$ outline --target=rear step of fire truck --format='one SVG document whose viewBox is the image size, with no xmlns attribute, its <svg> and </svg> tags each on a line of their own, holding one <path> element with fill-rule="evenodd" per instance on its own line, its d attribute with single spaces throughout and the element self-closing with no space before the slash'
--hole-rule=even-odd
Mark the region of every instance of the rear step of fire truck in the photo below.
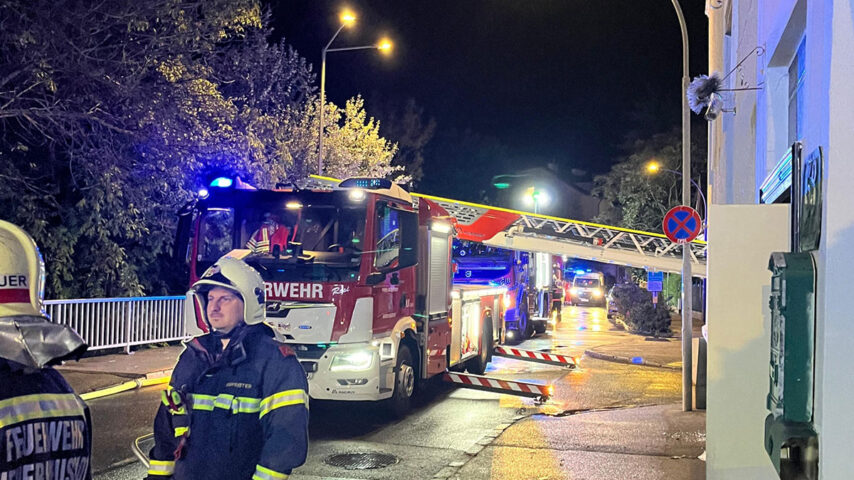
<svg viewBox="0 0 854 480">
<path fill-rule="evenodd" d="M 520 396 L 536 399 L 537 402 L 545 402 L 553 395 L 554 391 L 553 385 L 543 385 L 526 382 L 496 379 L 478 375 L 454 372 L 446 372 L 443 377 L 444 381 L 463 387 L 473 389 Z"/>
<path fill-rule="evenodd" d="M 571 356 L 548 353 L 538 351 L 524 350 L 510 347 L 500 346 L 496 346 L 494 350 L 493 355 L 519 360 L 559 366 L 570 368 L 576 368 L 577 364 L 576 358 Z"/>
</svg>

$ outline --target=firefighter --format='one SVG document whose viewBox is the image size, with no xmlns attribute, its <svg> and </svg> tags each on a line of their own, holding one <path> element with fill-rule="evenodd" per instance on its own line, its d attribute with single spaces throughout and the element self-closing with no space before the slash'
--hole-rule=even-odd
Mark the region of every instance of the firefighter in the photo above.
<svg viewBox="0 0 854 480">
<path fill-rule="evenodd" d="M 19 227 L 0 220 L 0 479 L 58 478 L 79 480 L 91 478 L 91 422 L 88 408 L 58 372 L 50 367 L 66 359 L 79 358 L 88 347 L 72 328 L 50 322 L 43 310 L 44 266 L 38 248 L 32 238 Z"/>
<path fill-rule="evenodd" d="M 253 233 L 245 247 L 255 254 L 269 254 L 277 258 L 286 251 L 290 233 L 290 229 L 285 226 L 281 225 L 277 217 L 270 213 L 265 213 L 264 217 L 265 219 L 261 226 Z"/>
<path fill-rule="evenodd" d="M 164 391 L 154 425 L 155 444 L 150 453 L 149 479 L 258 480 L 286 479 L 292 469 L 305 462 L 308 442 L 308 388 L 304 370 L 290 348 L 272 338 L 272 330 L 265 324 L 264 284 L 259 273 L 240 260 L 225 256 L 208 269 L 188 293 L 188 305 L 197 304 L 211 332 L 188 341 L 175 366 L 168 389 Z"/>
</svg>

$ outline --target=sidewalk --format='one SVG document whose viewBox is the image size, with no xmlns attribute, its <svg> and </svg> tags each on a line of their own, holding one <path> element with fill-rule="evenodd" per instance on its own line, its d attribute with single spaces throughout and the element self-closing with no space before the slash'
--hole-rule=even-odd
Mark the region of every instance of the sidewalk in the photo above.
<svg viewBox="0 0 854 480">
<path fill-rule="evenodd" d="M 171 374 L 171 371 L 184 347 L 180 345 L 155 348 L 141 348 L 130 354 L 122 353 L 99 355 L 84 358 L 79 361 L 70 361 L 57 368 L 77 393 L 81 394 L 113 386 L 131 379 L 144 378 L 153 378 Z"/>
</svg>

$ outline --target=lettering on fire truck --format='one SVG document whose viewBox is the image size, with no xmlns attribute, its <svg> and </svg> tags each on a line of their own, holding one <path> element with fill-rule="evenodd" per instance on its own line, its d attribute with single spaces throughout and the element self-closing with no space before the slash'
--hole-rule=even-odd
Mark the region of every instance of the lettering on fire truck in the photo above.
<svg viewBox="0 0 854 480">
<path fill-rule="evenodd" d="M 265 291 L 267 298 L 291 298 L 308 300 L 319 299 L 323 299 L 323 285 L 319 283 L 276 282 L 265 282 Z"/>
</svg>

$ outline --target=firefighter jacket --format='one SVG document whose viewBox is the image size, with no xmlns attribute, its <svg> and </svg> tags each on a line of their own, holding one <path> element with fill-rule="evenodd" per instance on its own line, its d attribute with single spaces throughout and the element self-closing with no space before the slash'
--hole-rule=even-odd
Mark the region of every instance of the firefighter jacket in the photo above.
<svg viewBox="0 0 854 480">
<path fill-rule="evenodd" d="M 265 324 L 241 326 L 223 352 L 220 339 L 212 334 L 202 335 L 188 342 L 174 369 L 169 388 L 164 392 L 154 425 L 155 444 L 150 453 L 149 479 L 258 480 L 286 480 L 292 469 L 305 462 L 308 443 L 308 388 L 304 370 L 290 348 L 269 337 L 272 333 Z"/>
<path fill-rule="evenodd" d="M 91 421 L 88 408 L 57 371 L 49 367 L 40 369 L 24 369 L 0 358 L 0 463 L 0 480 L 38 479 L 56 479 L 91 480 Z"/>
</svg>

